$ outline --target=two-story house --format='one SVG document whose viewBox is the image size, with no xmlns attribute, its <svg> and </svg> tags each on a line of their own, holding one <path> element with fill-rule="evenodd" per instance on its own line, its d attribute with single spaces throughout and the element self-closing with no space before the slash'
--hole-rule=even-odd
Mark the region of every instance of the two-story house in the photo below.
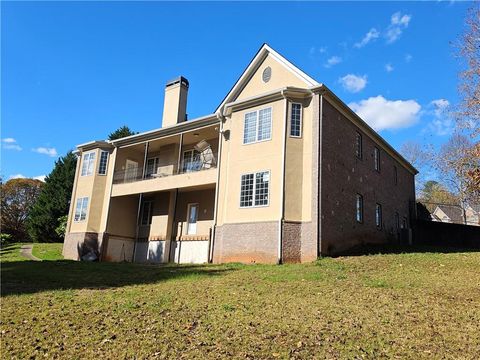
<svg viewBox="0 0 480 360">
<path fill-rule="evenodd" d="M 321 255 L 335 254 L 356 245 L 397 241 L 401 233 L 408 232 L 413 214 L 415 168 L 324 85 L 314 80 L 267 45 L 263 45 L 213 114 L 186 121 L 188 81 L 181 76 L 166 85 L 162 128 L 111 141 L 95 141 L 77 146 L 79 156 L 63 252 L 66 258 L 78 259 L 92 249 L 104 261 L 175 262 L 254 262 L 271 263 L 312 261 Z"/>
</svg>

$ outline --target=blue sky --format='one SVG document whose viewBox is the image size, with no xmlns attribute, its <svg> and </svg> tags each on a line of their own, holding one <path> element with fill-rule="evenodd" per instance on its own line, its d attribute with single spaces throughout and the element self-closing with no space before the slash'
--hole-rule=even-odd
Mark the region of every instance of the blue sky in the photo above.
<svg viewBox="0 0 480 360">
<path fill-rule="evenodd" d="M 213 112 L 262 44 L 267 43 L 318 81 L 325 84 L 377 129 L 396 149 L 409 140 L 438 145 L 446 140 L 453 124 L 441 111 L 457 101 L 457 76 L 460 66 L 452 44 L 463 30 L 466 10 L 471 4 L 462 2 L 302 3 L 265 3 L 59 2 L 32 3 L 22 2 L 1 2 L 1 128 L 2 148 L 1 175 L 6 179 L 19 176 L 38 177 L 49 173 L 57 157 L 83 142 L 106 138 L 109 133 L 124 124 L 136 131 L 147 131 L 161 126 L 164 86 L 167 80 L 182 74 L 190 80 L 188 111 L 190 119 Z"/>
</svg>

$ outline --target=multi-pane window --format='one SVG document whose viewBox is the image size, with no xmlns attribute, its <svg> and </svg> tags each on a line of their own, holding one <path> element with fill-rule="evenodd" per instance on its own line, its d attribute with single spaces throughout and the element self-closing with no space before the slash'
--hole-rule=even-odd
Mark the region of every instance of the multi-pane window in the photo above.
<svg viewBox="0 0 480 360">
<path fill-rule="evenodd" d="M 241 186 L 240 203 L 240 207 L 249 207 L 253 206 L 254 184 L 254 174 L 246 174 L 241 176 Z"/>
<path fill-rule="evenodd" d="M 269 185 L 270 171 L 263 171 L 255 173 L 245 174 L 241 176 L 240 207 L 268 206 L 269 202 Z"/>
<path fill-rule="evenodd" d="M 271 138 L 272 116 L 272 112 L 271 108 L 267 108 L 252 112 L 250 112 L 245 114 L 244 123 L 244 132 L 243 143 L 246 144 L 253 143 L 259 141 L 269 140 Z"/>
<path fill-rule="evenodd" d="M 375 147 L 374 150 L 374 167 L 376 171 L 380 171 L 380 151 L 379 149 Z"/>
<path fill-rule="evenodd" d="M 191 150 L 184 151 L 183 156 L 183 162 L 182 171 L 184 172 L 188 172 L 197 171 L 201 169 L 202 165 L 199 152 L 193 149 Z"/>
<path fill-rule="evenodd" d="M 142 203 L 141 216 L 141 225 L 150 225 L 152 221 L 152 201 L 145 201 Z"/>
<path fill-rule="evenodd" d="M 79 221 L 83 221 L 85 220 L 87 215 L 88 201 L 88 197 L 84 197 L 82 198 L 78 198 L 76 202 L 76 208 L 74 217 L 74 221 L 78 222 Z"/>
<path fill-rule="evenodd" d="M 292 103 L 291 105 L 290 126 L 290 136 L 295 137 L 301 137 L 302 119 L 302 105 L 298 103 Z"/>
<path fill-rule="evenodd" d="M 148 158 L 147 161 L 146 171 L 145 176 L 146 178 L 150 178 L 151 176 L 157 172 L 158 162 L 158 158 L 156 157 L 154 158 Z"/>
<path fill-rule="evenodd" d="M 356 156 L 357 158 L 362 159 L 362 135 L 358 132 L 357 131 L 356 136 L 355 150 Z"/>
<path fill-rule="evenodd" d="M 394 184 L 397 185 L 398 183 L 398 171 L 396 166 L 394 166 Z"/>
<path fill-rule="evenodd" d="M 108 159 L 109 154 L 108 151 L 101 150 L 103 151 L 100 152 L 100 156 L 99 165 L 98 174 L 103 175 L 105 175 L 107 171 Z"/>
<path fill-rule="evenodd" d="M 377 203 L 375 207 L 375 221 L 377 228 L 381 228 L 382 226 L 382 209 L 381 205 Z"/>
<path fill-rule="evenodd" d="M 95 152 L 88 152 L 83 155 L 82 164 L 81 176 L 88 176 L 93 174 L 94 170 L 95 156 Z"/>
<path fill-rule="evenodd" d="M 357 194 L 356 197 L 356 218 L 357 222 L 362 223 L 363 221 L 363 196 L 359 194 Z"/>
</svg>

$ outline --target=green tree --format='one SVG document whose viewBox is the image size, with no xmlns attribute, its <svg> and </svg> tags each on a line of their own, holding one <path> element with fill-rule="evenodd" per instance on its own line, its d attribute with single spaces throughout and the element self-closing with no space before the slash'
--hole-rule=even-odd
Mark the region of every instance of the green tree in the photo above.
<svg viewBox="0 0 480 360">
<path fill-rule="evenodd" d="M 59 226 L 61 217 L 68 214 L 76 168 L 77 156 L 70 152 L 65 156 L 58 159 L 51 173 L 46 177 L 44 186 L 31 211 L 27 223 L 27 231 L 34 242 L 59 242 L 63 240 L 62 237 L 57 234 L 56 230 Z"/>
<path fill-rule="evenodd" d="M 136 132 L 132 131 L 129 127 L 124 125 L 108 135 L 108 140 L 114 140 L 125 137 L 137 134 Z"/>
<path fill-rule="evenodd" d="M 28 239 L 26 228 L 26 222 L 32 207 L 39 195 L 43 184 L 40 180 L 21 178 L 17 179 L 11 179 L 4 184 L 0 184 L 1 200 L 1 233 L 10 234 L 14 241 L 23 241 Z"/>
</svg>

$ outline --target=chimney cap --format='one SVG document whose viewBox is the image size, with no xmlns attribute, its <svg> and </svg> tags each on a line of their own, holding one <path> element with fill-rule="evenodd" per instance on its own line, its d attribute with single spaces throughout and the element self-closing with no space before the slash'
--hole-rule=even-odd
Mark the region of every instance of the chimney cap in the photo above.
<svg viewBox="0 0 480 360">
<path fill-rule="evenodd" d="M 189 84 L 188 80 L 184 77 L 183 76 L 179 76 L 176 78 L 172 79 L 167 82 L 166 87 L 168 87 L 178 84 L 184 85 L 188 90 Z"/>
</svg>

